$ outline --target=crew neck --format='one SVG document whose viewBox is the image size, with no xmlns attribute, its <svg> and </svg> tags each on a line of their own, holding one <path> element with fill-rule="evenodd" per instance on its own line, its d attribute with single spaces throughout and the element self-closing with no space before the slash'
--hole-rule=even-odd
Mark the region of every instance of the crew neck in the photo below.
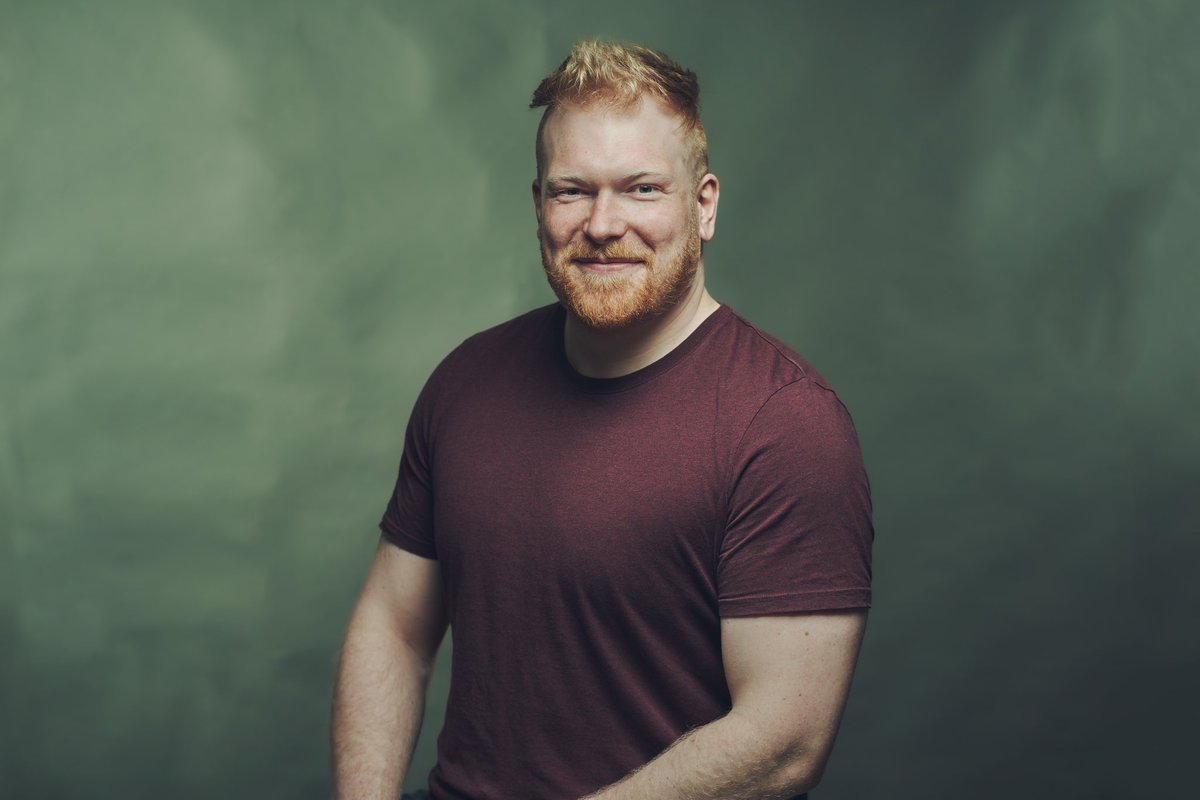
<svg viewBox="0 0 1200 800">
<path fill-rule="evenodd" d="M 556 304 L 549 329 L 556 359 L 564 373 L 574 385 L 586 392 L 596 394 L 608 394 L 626 391 L 641 385 L 665 373 L 683 360 L 725 320 L 730 317 L 732 311 L 725 303 L 718 301 L 718 308 L 702 321 L 682 342 L 657 360 L 633 372 L 613 378 L 599 378 L 583 375 L 570 363 L 565 350 L 565 332 L 566 310 L 561 304 Z"/>
</svg>

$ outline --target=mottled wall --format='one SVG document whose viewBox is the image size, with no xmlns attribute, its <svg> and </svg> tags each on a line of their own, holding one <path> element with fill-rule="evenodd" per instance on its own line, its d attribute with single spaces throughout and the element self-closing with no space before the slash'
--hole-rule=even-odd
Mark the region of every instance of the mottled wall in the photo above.
<svg viewBox="0 0 1200 800">
<path fill-rule="evenodd" d="M 338 644 L 372 549 L 411 401 L 438 358 L 468 334 L 550 299 L 538 266 L 529 188 L 537 114 L 524 108 L 533 86 L 585 34 L 639 40 L 664 49 L 699 72 L 721 199 L 718 239 L 705 251 L 714 293 L 803 352 L 834 382 L 856 416 L 877 504 L 876 604 L 843 732 L 820 798 L 1181 797 L 1195 738 L 1200 482 L 1200 233 L 1200 6 L 1188 2 L 634 3 L 201 2 L 0 2 L 0 796 L 16 798 L 317 798 L 325 796 L 327 706 Z M 424 782 L 445 691 L 445 651 L 409 786 Z"/>
</svg>

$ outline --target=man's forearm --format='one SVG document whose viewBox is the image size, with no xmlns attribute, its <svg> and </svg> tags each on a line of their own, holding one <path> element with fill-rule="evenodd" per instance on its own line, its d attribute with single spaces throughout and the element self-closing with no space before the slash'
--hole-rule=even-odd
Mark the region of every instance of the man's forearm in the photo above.
<svg viewBox="0 0 1200 800">
<path fill-rule="evenodd" d="M 807 790 L 813 781 L 802 773 L 795 749 L 783 746 L 777 739 L 766 735 L 750 721 L 732 713 L 708 724 L 690 731 L 651 761 L 622 780 L 588 796 L 586 800 L 786 800 Z"/>
<path fill-rule="evenodd" d="M 401 640 L 387 623 L 373 616 L 369 610 L 357 609 L 351 621 L 340 661 L 332 715 L 331 738 L 336 800 L 393 800 L 398 796 L 420 731 L 431 664 L 427 664 Z"/>
</svg>

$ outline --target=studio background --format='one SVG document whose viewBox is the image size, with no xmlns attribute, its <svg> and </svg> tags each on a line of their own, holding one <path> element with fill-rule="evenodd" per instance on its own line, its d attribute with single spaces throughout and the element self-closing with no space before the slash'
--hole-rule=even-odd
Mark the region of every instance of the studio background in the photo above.
<svg viewBox="0 0 1200 800">
<path fill-rule="evenodd" d="M 0 796 L 7 798 L 319 798 L 327 796 L 327 717 L 337 649 L 373 549 L 412 401 L 437 360 L 467 335 L 553 299 L 540 272 L 530 191 L 537 112 L 525 108 L 534 87 L 584 35 L 639 41 L 664 50 L 699 73 L 713 169 L 723 182 L 716 240 L 705 251 L 712 293 L 793 346 L 830 379 L 854 414 L 873 486 L 876 512 L 875 603 L 846 718 L 818 798 L 1160 798 L 1185 796 L 1194 782 L 1200 505 L 1200 272 L 1200 5 L 1184 2 L 443 3 L 393 2 L 24 2 L 0 0 Z M 451 648 L 446 640 L 408 787 L 424 786 L 443 709 Z"/>
</svg>

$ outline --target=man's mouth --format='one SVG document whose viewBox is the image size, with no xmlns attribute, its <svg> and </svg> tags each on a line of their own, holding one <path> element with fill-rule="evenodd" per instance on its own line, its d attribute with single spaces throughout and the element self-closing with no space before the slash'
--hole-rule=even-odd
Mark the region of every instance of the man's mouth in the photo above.
<svg viewBox="0 0 1200 800">
<path fill-rule="evenodd" d="M 640 259 L 613 259 L 601 258 L 595 259 L 583 258 L 574 260 L 584 268 L 600 271 L 616 271 L 628 267 L 643 263 Z"/>
</svg>

